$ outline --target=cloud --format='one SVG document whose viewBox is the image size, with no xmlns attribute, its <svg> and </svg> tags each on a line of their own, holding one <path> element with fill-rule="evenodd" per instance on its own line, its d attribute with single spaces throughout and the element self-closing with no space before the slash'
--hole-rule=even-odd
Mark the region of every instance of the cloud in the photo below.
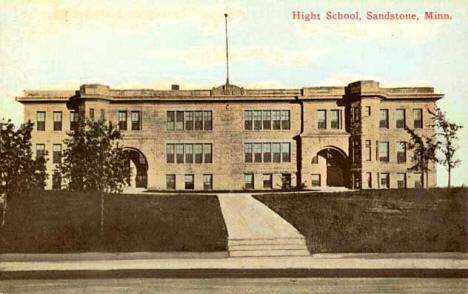
<svg viewBox="0 0 468 294">
<path fill-rule="evenodd" d="M 360 40 L 371 40 L 419 43 L 424 43 L 433 39 L 442 32 L 447 23 L 442 21 L 384 21 L 380 22 L 376 21 L 360 21 L 355 22 L 347 21 L 329 21 L 323 20 L 312 22 L 303 22 L 295 23 L 297 30 L 302 34 L 309 34 L 311 35 L 331 33 Z"/>
<path fill-rule="evenodd" d="M 331 53 L 328 49 L 304 50 L 286 50 L 281 48 L 265 47 L 244 47 L 240 48 L 229 48 L 230 61 L 250 59 L 257 59 L 274 66 L 300 66 L 313 64 L 319 59 Z M 183 61 L 190 67 L 197 69 L 225 65 L 225 46 L 203 46 L 186 49 L 177 50 L 171 49 L 158 49 L 146 53 L 150 56 L 163 59 L 170 58 Z"/>
<path fill-rule="evenodd" d="M 387 80 L 383 78 L 373 75 L 369 75 L 356 73 L 339 72 L 335 74 L 322 81 L 317 85 L 322 86 L 345 86 L 353 82 L 361 80 L 372 80 L 376 81 L 380 83 L 380 87 L 409 87 L 413 86 L 418 87 L 434 87 L 434 84 L 428 81 L 422 80 L 415 80 L 395 81 Z"/>
<path fill-rule="evenodd" d="M 224 13 L 229 13 L 229 22 L 236 23 L 246 14 L 243 9 L 234 5 L 198 5 L 190 4 L 184 5 L 168 4 L 152 2 L 143 2 L 137 5 L 131 1 L 125 3 L 101 1 L 84 1 L 78 2 L 63 1 L 50 3 L 36 2 L 32 5 L 18 5 L 13 7 L 23 18 L 29 24 L 28 29 L 35 29 L 47 34 L 63 32 L 77 26 L 89 23 L 95 23 L 118 29 L 120 31 L 135 32 L 155 23 L 168 22 L 187 22 L 193 24 L 203 33 L 210 34 L 218 32 L 224 29 Z"/>
</svg>

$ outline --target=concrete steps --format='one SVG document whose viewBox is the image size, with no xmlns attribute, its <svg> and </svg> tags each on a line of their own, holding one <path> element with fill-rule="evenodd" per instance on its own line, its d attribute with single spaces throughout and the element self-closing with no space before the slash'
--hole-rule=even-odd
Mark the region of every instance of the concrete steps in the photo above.
<svg viewBox="0 0 468 294">
<path fill-rule="evenodd" d="M 307 256 L 309 255 L 304 238 L 254 238 L 250 239 L 228 239 L 228 249 L 230 257 L 243 257 L 276 256 Z"/>
</svg>

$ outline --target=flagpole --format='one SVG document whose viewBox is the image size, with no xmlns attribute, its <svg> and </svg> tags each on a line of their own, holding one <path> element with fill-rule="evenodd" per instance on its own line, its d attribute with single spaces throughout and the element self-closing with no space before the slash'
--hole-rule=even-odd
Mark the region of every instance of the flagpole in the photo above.
<svg viewBox="0 0 468 294">
<path fill-rule="evenodd" d="M 226 85 L 229 85 L 229 67 L 228 50 L 228 37 L 227 24 L 227 20 L 228 14 L 226 13 L 224 14 L 225 18 L 225 28 L 226 46 Z"/>
</svg>

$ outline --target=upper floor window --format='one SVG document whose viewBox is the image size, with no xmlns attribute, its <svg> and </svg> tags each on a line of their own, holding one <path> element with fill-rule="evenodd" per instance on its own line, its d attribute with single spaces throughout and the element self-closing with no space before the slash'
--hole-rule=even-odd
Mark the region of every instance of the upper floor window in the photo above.
<svg viewBox="0 0 468 294">
<path fill-rule="evenodd" d="M 253 162 L 262 162 L 266 163 L 273 162 L 277 163 L 282 162 L 291 162 L 290 149 L 290 143 L 244 143 L 244 159 L 246 163 Z"/>
<path fill-rule="evenodd" d="M 207 144 L 197 143 L 193 144 L 178 143 L 174 144 L 166 144 L 166 155 L 167 163 L 196 163 L 212 163 L 212 144 Z"/>
<path fill-rule="evenodd" d="M 94 122 L 95 118 L 94 108 L 90 108 L 89 111 L 89 117 L 92 122 L 93 120 Z"/>
<path fill-rule="evenodd" d="M 330 114 L 331 118 L 330 117 L 331 124 L 331 128 L 334 129 L 341 129 L 341 111 L 339 110 L 330 110 Z"/>
<path fill-rule="evenodd" d="M 405 109 L 396 109 L 395 114 L 396 129 L 397 128 L 404 128 L 406 124 L 405 115 Z"/>
<path fill-rule="evenodd" d="M 61 131 L 62 129 L 62 112 L 60 111 L 54 111 L 53 114 L 53 125 L 54 131 Z"/>
<path fill-rule="evenodd" d="M 366 161 L 371 161 L 372 154 L 370 153 L 372 153 L 371 140 L 366 140 L 365 143 L 365 155 Z"/>
<path fill-rule="evenodd" d="M 203 130 L 207 131 L 212 130 L 212 111 L 167 111 L 166 127 L 168 131 L 180 131 L 184 130 L 188 131 L 197 130 Z"/>
<path fill-rule="evenodd" d="M 61 162 L 62 150 L 62 145 L 60 144 L 54 144 L 53 147 L 53 163 L 55 163 L 57 164 Z"/>
<path fill-rule="evenodd" d="M 379 161 L 389 162 L 389 142 L 378 142 L 378 153 Z"/>
<path fill-rule="evenodd" d="M 406 142 L 397 142 L 396 144 L 397 162 L 400 163 L 406 162 Z"/>
<path fill-rule="evenodd" d="M 39 158 L 44 157 L 46 152 L 45 151 L 45 145 L 43 144 L 36 144 L 36 158 Z"/>
<path fill-rule="evenodd" d="M 46 112 L 44 111 L 37 111 L 36 114 L 36 118 L 37 130 L 40 131 L 44 131 L 45 129 Z"/>
<path fill-rule="evenodd" d="M 327 122 L 326 119 L 326 110 L 317 110 L 317 117 L 318 129 L 326 129 Z"/>
<path fill-rule="evenodd" d="M 420 108 L 416 109 L 413 109 L 413 114 L 414 128 L 423 128 L 423 110 Z"/>
<path fill-rule="evenodd" d="M 247 130 L 282 130 L 290 130 L 290 114 L 289 110 L 245 110 L 244 113 L 244 129 Z"/>
<path fill-rule="evenodd" d="M 389 128 L 388 110 L 389 109 L 380 109 L 379 123 L 379 127 L 382 128 Z"/>
<path fill-rule="evenodd" d="M 132 130 L 140 130 L 141 128 L 141 112 L 139 111 L 133 111 L 131 112 Z"/>
<path fill-rule="evenodd" d="M 75 130 L 77 129 L 79 120 L 78 117 L 79 113 L 73 110 L 71 111 L 70 112 L 70 130 Z"/>
<path fill-rule="evenodd" d="M 127 111 L 120 111 L 118 112 L 119 118 L 119 130 L 127 130 Z"/>
</svg>

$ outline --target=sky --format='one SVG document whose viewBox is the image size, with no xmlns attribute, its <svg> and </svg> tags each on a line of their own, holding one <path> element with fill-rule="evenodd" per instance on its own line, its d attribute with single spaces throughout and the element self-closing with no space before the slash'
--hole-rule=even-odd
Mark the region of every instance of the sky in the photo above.
<svg viewBox="0 0 468 294">
<path fill-rule="evenodd" d="M 246 88 L 299 88 L 309 86 L 343 86 L 358 80 L 377 80 L 383 87 L 404 86 L 433 86 L 436 92 L 446 94 L 437 104 L 447 113 L 450 120 L 466 126 L 460 133 L 458 157 L 463 163 L 453 172 L 452 183 L 456 185 L 468 184 L 468 177 L 464 174 L 468 169 L 468 136 L 468 81 L 468 1 L 319 1 L 164 1 L 78 0 L 74 1 L 44 0 L 0 0 L 0 117 L 10 118 L 17 123 L 21 122 L 21 106 L 13 99 L 27 89 L 76 89 L 84 83 L 101 83 L 116 88 L 140 88 L 169 89 L 171 84 L 180 84 L 182 89 L 209 88 L 223 84 L 225 80 L 225 57 L 224 12 L 229 14 L 230 82 Z M 420 20 L 392 20 L 370 21 L 365 19 L 368 11 L 375 13 L 415 13 Z M 326 20 L 326 11 L 352 14 L 358 12 L 361 20 Z M 293 20 L 293 11 L 320 13 L 322 19 L 309 21 Z M 425 11 L 450 14 L 451 20 L 424 20 Z M 446 185 L 447 175 L 443 167 L 438 167 L 438 186 Z"/>
</svg>

